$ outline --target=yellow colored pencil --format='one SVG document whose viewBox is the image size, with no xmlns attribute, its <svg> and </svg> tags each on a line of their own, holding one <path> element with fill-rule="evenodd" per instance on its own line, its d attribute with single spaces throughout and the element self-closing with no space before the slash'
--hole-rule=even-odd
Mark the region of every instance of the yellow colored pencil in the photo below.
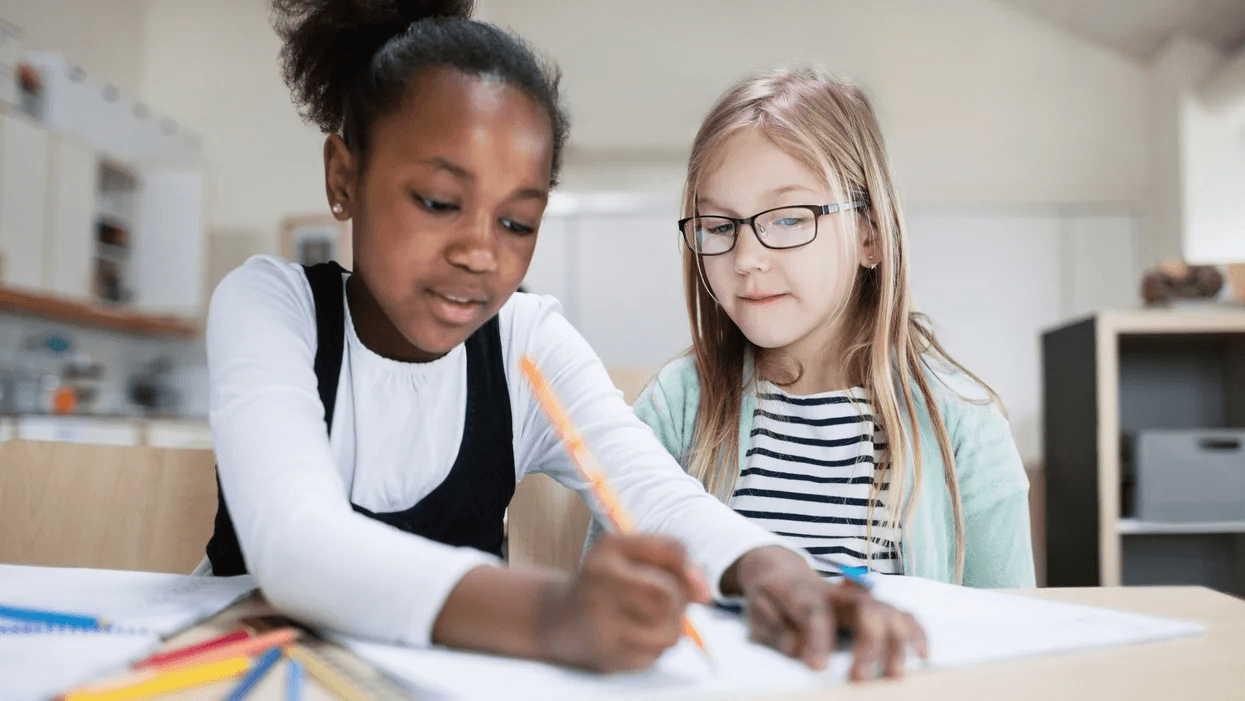
<svg viewBox="0 0 1245 701">
<path fill-rule="evenodd" d="M 326 664 L 318 657 L 300 645 L 296 644 L 286 649 L 288 656 L 293 660 L 299 661 L 303 666 L 308 674 L 329 691 L 344 701 L 370 701 L 369 697 Z"/>
<path fill-rule="evenodd" d="M 178 669 L 160 673 L 142 673 L 134 685 L 124 686 L 110 685 L 104 688 L 77 690 L 64 695 L 64 701 L 135 701 L 228 679 L 244 673 L 249 669 L 251 662 L 249 657 L 241 655 L 193 667 Z"/>
<path fill-rule="evenodd" d="M 550 384 L 530 357 L 524 355 L 521 359 L 521 367 L 531 386 L 538 401 L 547 415 L 559 438 L 563 442 L 584 479 L 589 483 L 593 493 L 610 519 L 615 530 L 624 533 L 635 531 L 635 524 L 606 480 L 604 471 L 559 400 Z M 696 645 L 705 656 L 712 660 L 703 638 L 690 620 L 686 616 L 683 620 L 683 633 Z M 688 573 L 693 586 L 700 590 L 697 595 L 708 596 L 709 588 L 699 573 L 693 570 Z"/>
</svg>

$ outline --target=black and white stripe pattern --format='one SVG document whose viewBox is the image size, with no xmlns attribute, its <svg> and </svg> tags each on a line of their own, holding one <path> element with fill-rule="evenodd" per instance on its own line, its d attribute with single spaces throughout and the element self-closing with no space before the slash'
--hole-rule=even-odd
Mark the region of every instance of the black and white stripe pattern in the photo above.
<svg viewBox="0 0 1245 701">
<path fill-rule="evenodd" d="M 801 397 L 791 396 L 764 382 L 759 391 L 749 451 L 730 504 L 737 512 L 776 533 L 788 538 L 827 565 L 819 569 L 824 576 L 837 573 L 838 565 L 866 566 L 873 571 L 892 574 L 900 572 L 896 529 L 883 527 L 889 485 L 883 483 L 876 498 L 871 494 L 876 466 L 885 462 L 887 448 L 882 430 L 875 424 L 867 392 L 862 388 Z M 871 535 L 867 529 L 871 515 L 873 523 Z"/>
</svg>

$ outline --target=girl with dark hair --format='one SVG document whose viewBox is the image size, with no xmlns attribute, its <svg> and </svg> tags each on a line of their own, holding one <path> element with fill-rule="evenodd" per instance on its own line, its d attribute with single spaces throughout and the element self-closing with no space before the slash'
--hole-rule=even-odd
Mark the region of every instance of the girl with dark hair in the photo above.
<svg viewBox="0 0 1245 701">
<path fill-rule="evenodd" d="M 924 645 L 914 620 L 877 602 L 859 587 L 826 584 L 778 538 L 733 513 L 687 476 L 628 408 L 595 355 L 548 297 L 515 293 L 528 268 L 549 192 L 555 184 L 568 127 L 558 94 L 558 72 L 518 38 L 471 18 L 470 1 L 274 0 L 275 25 L 284 40 L 283 73 L 304 116 L 325 131 L 324 164 L 328 205 L 336 218 L 353 220 L 354 271 L 329 263 L 305 268 L 268 257 L 255 257 L 229 275 L 214 292 L 207 328 L 213 430 L 222 498 L 207 558 L 214 575 L 252 572 L 273 605 L 314 624 L 376 639 L 416 645 L 435 643 L 609 671 L 646 667 L 679 639 L 685 604 L 720 594 L 746 596 L 756 637 L 819 666 L 825 664 L 836 627 L 855 631 L 860 659 L 897 674 L 908 644 Z M 541 568 L 500 567 L 504 513 L 519 478 L 542 471 L 584 495 L 588 492 L 517 369 L 524 354 L 542 366 L 600 458 L 616 470 L 613 484 L 645 535 L 605 536 L 572 577 Z M 694 566 L 708 575 L 711 592 L 698 592 L 689 573 Z"/>
</svg>

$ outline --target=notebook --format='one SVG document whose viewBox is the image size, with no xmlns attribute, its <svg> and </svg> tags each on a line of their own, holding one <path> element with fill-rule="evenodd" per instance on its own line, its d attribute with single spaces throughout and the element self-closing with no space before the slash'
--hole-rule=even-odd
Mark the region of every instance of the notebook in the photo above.
<svg viewBox="0 0 1245 701">
<path fill-rule="evenodd" d="M 212 616 L 250 593 L 257 587 L 252 577 L 215 578 L 140 572 L 0 565 L 0 604 L 96 616 L 108 620 L 108 626 L 97 629 L 57 626 L 0 618 L 0 701 L 22 701 L 48 698 L 65 689 L 105 675 L 156 651 L 163 639 Z"/>
<path fill-rule="evenodd" d="M 817 674 L 771 650 L 751 643 L 743 619 L 724 612 L 694 606 L 690 611 L 718 664 L 711 668 L 686 639 L 670 650 L 649 670 L 631 674 L 601 676 L 544 664 L 441 649 L 419 649 L 341 638 L 337 640 L 412 691 L 421 699 L 494 699 L 550 701 L 590 698 L 682 699 L 728 694 L 792 692 L 825 688 L 845 682 L 850 664 L 849 652 L 836 651 L 827 670 Z M 913 613 L 926 629 L 931 649 L 928 664 L 909 658 L 909 673 L 918 673 L 922 667 L 952 667 L 1071 650 L 1145 642 L 1204 633 L 1203 625 L 948 585 L 912 577 L 872 575 L 875 596 Z"/>
</svg>

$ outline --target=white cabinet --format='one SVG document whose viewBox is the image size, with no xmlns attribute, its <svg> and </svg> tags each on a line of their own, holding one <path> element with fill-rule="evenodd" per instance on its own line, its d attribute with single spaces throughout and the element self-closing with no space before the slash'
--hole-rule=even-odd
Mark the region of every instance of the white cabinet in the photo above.
<svg viewBox="0 0 1245 701">
<path fill-rule="evenodd" d="M 199 170 L 168 168 L 147 168 L 140 174 L 137 221 L 133 237 L 129 282 L 134 292 L 134 306 L 141 311 L 193 316 L 203 312 L 205 277 L 205 242 L 202 205 L 203 175 Z"/>
<path fill-rule="evenodd" d="M 678 205 L 672 199 L 607 193 L 603 195 L 562 195 L 556 211 L 545 216 L 533 260 L 524 285 L 531 292 L 556 296 L 562 303 L 565 316 L 581 333 L 607 366 L 656 367 L 675 357 L 691 344 L 682 289 L 682 256 L 677 229 Z"/>
<path fill-rule="evenodd" d="M 1107 310 L 1134 307 L 1140 303 L 1140 283 L 1142 275 L 1141 255 L 1137 217 L 1131 215 L 1105 213 L 1073 216 L 1065 220 L 1063 228 L 1063 247 L 1066 269 L 1064 277 L 1066 298 L 1064 313 L 1066 317 L 1076 317 Z"/>
<path fill-rule="evenodd" d="M 29 54 L 28 58 L 45 76 L 45 97 L 41 122 L 0 112 L 0 285 L 75 301 L 129 304 L 140 311 L 195 316 L 203 312 L 205 296 L 204 178 L 200 137 L 76 67 L 57 54 Z"/>
<path fill-rule="evenodd" d="M 1062 303 L 1063 272 L 1060 257 L 1061 220 L 1042 214 L 997 215 L 985 213 L 910 215 L 909 259 L 911 267 L 911 283 L 918 309 L 930 316 L 940 341 L 952 357 L 983 379 L 999 394 L 1008 410 L 1012 431 L 1022 458 L 1028 462 L 1041 455 L 1041 389 L 1039 332 L 1064 318 Z"/>
<path fill-rule="evenodd" d="M 60 297 L 76 301 L 90 301 L 93 296 L 96 186 L 98 178 L 98 158 L 96 152 L 80 139 L 55 134 L 51 139 L 50 157 L 51 163 L 50 193 L 52 206 L 48 207 L 47 235 L 48 273 L 46 291 Z"/>
<path fill-rule="evenodd" d="M 188 316 L 201 314 L 205 298 L 205 235 L 203 203 L 203 173 L 200 168 L 129 163 L 121 168 L 109 154 L 101 153 L 79 136 L 49 130 L 24 118 L 0 114 L 0 252 L 5 263 L 0 271 L 0 285 L 80 302 L 101 301 L 96 266 L 107 264 L 119 271 L 118 284 L 132 293 L 132 306 L 141 311 Z M 124 231 L 121 244 L 103 245 L 98 242 L 100 221 Z M 108 184 L 104 172 L 131 172 L 132 183 L 124 187 Z"/>
<path fill-rule="evenodd" d="M 25 59 L 40 72 L 45 85 L 41 119 L 54 129 L 80 136 L 96 147 L 119 159 L 137 162 L 185 163 L 202 160 L 202 136 L 183 127 L 170 117 L 156 113 L 134 96 L 124 94 L 102 77 L 90 75 L 57 52 L 28 52 Z"/>
<path fill-rule="evenodd" d="M 564 216 L 546 216 L 542 221 L 534 254 L 523 283 L 525 290 L 532 293 L 553 296 L 562 302 L 564 315 L 574 324 L 577 320 L 575 313 L 576 298 L 568 293 L 569 277 L 573 271 L 568 268 L 573 220 Z"/>
<path fill-rule="evenodd" d="M 35 290 L 42 289 L 45 277 L 44 235 L 49 167 L 49 139 L 48 132 L 24 118 L 0 114 L 0 246 L 4 259 L 0 280 L 5 286 Z"/>
<path fill-rule="evenodd" d="M 691 344 L 682 284 L 682 257 L 676 225 L 677 213 L 673 208 L 667 213 L 626 215 L 589 215 L 579 219 L 577 249 L 579 329 L 607 366 L 634 366 L 657 367 L 672 359 Z"/>
</svg>

